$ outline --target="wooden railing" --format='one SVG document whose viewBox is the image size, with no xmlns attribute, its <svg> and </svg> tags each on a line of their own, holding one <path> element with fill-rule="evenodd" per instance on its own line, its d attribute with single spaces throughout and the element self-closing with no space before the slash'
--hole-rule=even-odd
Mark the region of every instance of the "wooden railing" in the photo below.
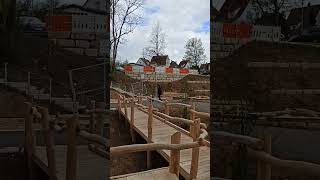
<svg viewBox="0 0 320 180">
<path fill-rule="evenodd" d="M 57 180 L 56 168 L 55 149 L 55 145 L 54 136 L 55 132 L 67 131 L 67 153 L 66 180 L 76 180 L 77 174 L 77 137 L 80 137 L 88 141 L 88 148 L 98 154 L 106 158 L 109 158 L 108 147 L 110 143 L 107 139 L 102 136 L 103 120 L 102 122 L 103 116 L 102 118 L 103 113 L 107 112 L 106 110 L 96 109 L 87 111 L 91 116 L 89 128 L 89 132 L 85 130 L 81 130 L 79 124 L 78 119 L 78 115 L 74 115 L 70 117 L 64 118 L 59 119 L 65 121 L 62 126 L 58 126 L 55 121 L 49 118 L 48 109 L 43 107 L 38 106 L 34 106 L 30 103 L 25 103 L 27 107 L 26 106 L 25 123 L 25 151 L 27 159 L 28 179 L 33 179 L 32 164 L 32 159 L 36 154 L 36 146 L 37 146 L 33 124 L 35 122 L 40 122 L 42 126 L 41 131 L 43 134 L 46 149 L 48 164 L 48 174 L 50 180 Z"/>
<path fill-rule="evenodd" d="M 189 143 L 180 144 L 181 142 L 181 132 L 175 132 L 171 137 L 171 144 L 160 144 L 156 143 L 140 144 L 127 145 L 123 146 L 113 147 L 110 148 L 110 152 L 112 156 L 116 156 L 124 154 L 137 152 L 146 151 L 148 152 L 156 150 L 170 150 L 170 154 L 169 169 L 170 173 L 177 174 L 175 175 L 179 176 L 179 172 L 180 166 L 179 168 L 180 158 L 180 151 L 186 149 L 197 149 L 201 146 L 203 146 L 203 141 L 196 141 Z M 196 153 L 198 154 L 193 155 L 192 158 L 192 163 L 196 163 L 191 167 L 190 174 L 190 179 L 192 179 L 196 177 L 197 171 L 197 162 L 199 158 L 199 152 Z"/>
<path fill-rule="evenodd" d="M 271 180 L 271 176 L 273 167 L 275 168 L 279 168 L 283 170 L 290 170 L 290 173 L 286 175 L 295 175 L 299 174 L 305 176 L 307 175 L 311 177 L 320 177 L 320 165 L 312 163 L 301 161 L 285 160 L 272 156 L 271 136 L 266 134 L 263 140 L 255 137 L 246 136 L 219 131 L 212 131 L 210 135 L 211 135 L 212 139 L 216 139 L 214 145 L 215 146 L 233 146 L 236 144 L 243 144 L 247 145 L 248 155 L 250 157 L 257 161 L 257 165 L 256 178 L 258 180 Z M 232 176 L 229 169 L 225 169 L 225 174 L 226 178 L 231 178 Z M 226 161 L 224 167 L 228 167 L 228 162 L 233 161 L 230 159 Z M 224 144 L 219 144 L 219 142 L 216 142 L 218 140 Z"/>
<path fill-rule="evenodd" d="M 212 131 L 210 135 L 212 139 L 216 139 L 214 145 L 218 145 L 221 146 L 221 144 L 216 144 L 218 140 L 224 143 L 222 146 L 234 146 L 234 144 L 243 144 L 247 145 L 248 153 L 249 157 L 253 158 L 257 161 L 257 165 L 256 180 L 271 180 L 272 167 L 290 170 L 290 175 L 295 174 L 309 175 L 315 177 L 320 177 L 320 165 L 312 163 L 301 161 L 285 160 L 272 156 L 271 137 L 270 135 L 266 135 L 263 140 L 258 138 L 230 133 L 221 131 Z M 198 140 L 206 136 L 206 127 L 194 128 L 202 124 L 195 121 L 201 118 L 201 120 L 207 119 L 209 122 L 210 116 L 208 113 L 198 112 L 195 110 L 194 105 L 190 105 L 181 103 L 169 103 L 165 101 L 162 101 L 165 107 L 165 114 L 158 111 L 152 111 L 152 117 L 160 120 L 164 122 L 173 127 L 182 133 L 192 137 L 198 137 Z M 170 116 L 170 106 L 178 106 L 187 107 L 191 114 L 191 120 L 180 118 Z M 178 121 L 190 125 L 190 131 L 187 131 L 169 122 L 176 122 Z M 136 105 L 141 111 L 145 112 L 146 106 L 142 105 L 142 104 L 140 99 Z M 124 98 L 125 94 L 120 92 L 115 89 L 115 91 L 119 93 L 119 102 L 124 102 L 121 98 Z M 231 178 L 230 169 L 227 169 L 225 174 L 227 178 Z M 206 143 L 207 141 L 203 140 L 204 144 L 208 146 L 210 145 L 210 143 Z M 198 136 L 199 130 L 203 133 Z M 149 103 L 149 111 L 152 103 Z M 119 104 L 119 110 L 121 110 L 121 104 Z M 226 165 L 224 165 L 226 168 L 228 161 L 225 161 Z M 154 99 L 149 98 L 149 102 Z M 231 157 L 229 156 L 227 159 Z"/>
<path fill-rule="evenodd" d="M 190 178 L 194 178 L 197 176 L 199 157 L 199 146 L 210 146 L 210 142 L 204 139 L 208 136 L 206 124 L 200 122 L 200 118 L 196 118 L 196 113 L 198 113 L 194 108 L 194 104 L 193 106 L 187 104 L 179 103 L 173 103 L 163 102 L 158 100 L 151 97 L 147 97 L 148 102 L 148 106 L 143 105 L 141 98 L 145 98 L 145 97 L 137 96 L 136 97 L 122 91 L 115 90 L 117 94 L 118 98 L 118 112 L 120 113 L 124 107 L 124 114 L 130 121 L 130 129 L 132 140 L 135 143 L 135 135 L 134 130 L 135 118 L 134 114 L 136 108 L 145 113 L 148 114 L 148 121 L 147 125 L 148 129 L 147 140 L 148 145 L 135 145 L 131 146 L 132 151 L 139 151 L 143 150 L 147 151 L 147 167 L 150 168 L 151 166 L 151 150 L 156 150 L 160 148 L 173 150 L 173 154 L 177 153 L 177 149 L 173 149 L 174 145 L 168 145 L 154 144 L 152 135 L 153 127 L 152 125 L 154 120 L 153 119 L 159 120 L 175 129 L 179 132 L 184 134 L 192 138 L 193 142 L 189 144 L 181 145 L 176 145 L 176 148 L 180 147 L 187 147 L 192 148 L 192 156 L 190 174 Z M 190 108 L 193 107 L 192 115 L 190 120 L 188 119 L 176 117 L 171 117 L 169 114 L 169 106 L 181 106 Z M 153 107 L 153 101 L 156 100 L 165 105 L 165 113 L 163 113 Z M 173 122 L 177 122 L 189 125 L 191 131 L 188 131 L 172 123 Z M 130 150 L 126 150 L 126 147 L 119 147 L 118 151 L 131 152 Z M 170 161 L 177 161 L 173 156 Z M 128 111 L 128 110 L 130 107 L 130 117 Z"/>
</svg>

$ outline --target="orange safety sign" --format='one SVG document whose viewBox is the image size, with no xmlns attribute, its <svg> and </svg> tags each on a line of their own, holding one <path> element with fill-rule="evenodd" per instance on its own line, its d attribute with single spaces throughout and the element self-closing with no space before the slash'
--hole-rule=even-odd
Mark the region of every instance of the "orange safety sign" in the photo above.
<svg viewBox="0 0 320 180">
<path fill-rule="evenodd" d="M 223 24 L 223 36 L 229 38 L 250 38 L 251 34 L 252 25 L 242 24 Z"/>
<path fill-rule="evenodd" d="M 133 70 L 132 66 L 128 65 L 126 65 L 125 68 L 125 72 L 132 72 Z"/>
<path fill-rule="evenodd" d="M 50 17 L 46 16 L 45 20 L 47 28 L 49 31 L 54 32 L 71 32 L 72 30 L 72 16 L 67 16 L 59 15 L 57 16 L 52 16 L 49 18 Z M 52 28 L 50 29 L 49 30 L 49 26 L 50 24 Z M 52 20 L 49 20 L 50 18 Z"/>
<path fill-rule="evenodd" d="M 180 69 L 180 74 L 188 74 L 189 73 L 189 69 Z"/>
<path fill-rule="evenodd" d="M 155 72 L 155 68 L 151 66 L 144 66 L 144 72 Z"/>
<path fill-rule="evenodd" d="M 166 69 L 166 73 L 171 74 L 173 73 L 173 68 L 167 67 Z"/>
</svg>

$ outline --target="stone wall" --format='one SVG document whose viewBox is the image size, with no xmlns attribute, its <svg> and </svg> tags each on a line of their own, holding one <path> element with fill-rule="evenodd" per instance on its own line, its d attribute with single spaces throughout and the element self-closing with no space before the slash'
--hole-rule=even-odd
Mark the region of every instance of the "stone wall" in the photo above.
<svg viewBox="0 0 320 180">
<path fill-rule="evenodd" d="M 214 61 L 213 66 L 213 74 L 214 80 L 212 87 L 214 92 L 213 96 L 217 99 L 246 99 L 254 103 L 254 110 L 259 111 L 282 110 L 286 108 L 305 108 L 320 111 L 320 67 L 319 63 L 320 52 L 319 48 L 306 45 L 291 44 L 285 43 L 259 42 L 252 42 L 239 49 L 232 55 L 226 58 Z"/>
<path fill-rule="evenodd" d="M 52 33 L 49 33 L 49 39 L 51 39 L 55 44 L 64 49 L 72 52 L 76 54 L 94 57 L 104 56 L 106 52 L 103 52 L 102 47 L 105 46 L 101 43 L 106 43 L 105 40 L 108 39 L 109 34 L 107 33 L 83 33 L 63 32 L 56 32 Z"/>
<path fill-rule="evenodd" d="M 153 74 L 149 74 L 145 73 L 144 75 L 143 73 L 143 80 L 146 81 L 156 81 L 156 80 L 160 82 L 161 81 L 176 81 L 181 79 L 188 75 L 187 73 L 186 75 L 180 74 L 156 74 L 158 75 Z M 127 73 L 128 76 L 132 78 L 140 80 L 141 78 L 141 74 L 139 73 Z"/>
</svg>

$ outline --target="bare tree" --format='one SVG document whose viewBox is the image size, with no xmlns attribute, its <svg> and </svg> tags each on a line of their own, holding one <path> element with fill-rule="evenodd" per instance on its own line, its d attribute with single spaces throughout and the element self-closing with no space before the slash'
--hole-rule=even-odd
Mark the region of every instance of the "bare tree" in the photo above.
<svg viewBox="0 0 320 180">
<path fill-rule="evenodd" d="M 280 25 L 281 21 L 281 17 L 283 17 L 285 12 L 290 9 L 292 2 L 291 4 L 291 0 L 252 0 L 251 2 L 253 11 L 251 13 L 255 14 L 253 16 L 257 18 L 258 17 L 263 16 L 267 14 L 272 14 L 272 16 L 274 19 L 275 25 Z"/>
<path fill-rule="evenodd" d="M 200 38 L 199 39 L 195 38 L 192 38 L 188 40 L 185 46 L 186 50 L 184 58 L 185 59 L 190 61 L 192 67 L 197 67 L 195 68 L 199 69 L 199 65 L 206 60 L 206 57 L 203 46 L 202 47 L 202 42 Z"/>
<path fill-rule="evenodd" d="M 158 21 L 154 26 L 152 30 L 150 42 L 151 45 L 148 47 L 144 49 L 144 56 L 150 57 L 155 56 L 163 55 L 166 47 L 166 43 L 165 38 L 166 34 L 163 31 Z"/>
<path fill-rule="evenodd" d="M 143 6 L 144 0 L 111 0 L 111 11 L 110 15 L 112 32 L 111 42 L 112 60 L 112 65 L 114 68 L 116 60 L 118 48 L 119 44 L 123 42 L 124 36 L 129 35 L 127 34 L 132 33 L 141 20 L 141 16 L 136 12 Z"/>
</svg>

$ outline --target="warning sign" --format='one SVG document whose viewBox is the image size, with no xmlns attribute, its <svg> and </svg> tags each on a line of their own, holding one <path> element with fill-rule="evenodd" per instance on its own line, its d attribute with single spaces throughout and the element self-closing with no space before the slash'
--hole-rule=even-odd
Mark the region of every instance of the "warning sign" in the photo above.
<svg viewBox="0 0 320 180">
<path fill-rule="evenodd" d="M 189 73 L 189 69 L 180 69 L 180 74 L 188 74 Z"/>
<path fill-rule="evenodd" d="M 245 24 L 223 24 L 223 36 L 229 38 L 250 38 L 251 34 L 251 32 L 252 26 Z"/>
<path fill-rule="evenodd" d="M 125 68 L 125 72 L 130 73 L 132 73 L 133 69 L 132 66 L 128 65 L 126 65 Z"/>
<path fill-rule="evenodd" d="M 151 66 L 144 66 L 144 72 L 146 73 L 150 72 L 148 73 L 153 72 L 155 71 L 155 68 Z"/>
<path fill-rule="evenodd" d="M 49 16 L 46 16 L 45 20 L 47 28 L 52 32 L 71 32 L 72 30 L 72 16 L 64 16 L 60 15 L 62 16 L 53 16 L 49 18 Z M 51 31 L 49 28 L 50 24 L 52 26 Z"/>
<path fill-rule="evenodd" d="M 171 74 L 173 73 L 173 68 L 168 68 L 170 67 L 166 68 L 166 73 Z"/>
</svg>

